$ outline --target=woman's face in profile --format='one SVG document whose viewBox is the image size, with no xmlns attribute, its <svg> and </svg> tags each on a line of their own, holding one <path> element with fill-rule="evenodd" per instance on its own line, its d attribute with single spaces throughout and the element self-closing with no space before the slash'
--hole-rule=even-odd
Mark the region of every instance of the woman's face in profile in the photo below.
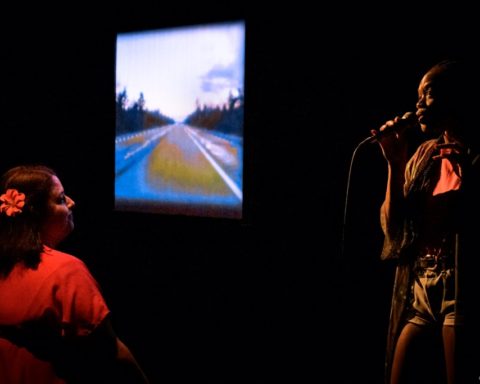
<svg viewBox="0 0 480 384">
<path fill-rule="evenodd" d="M 72 209 L 75 204 L 73 200 L 65 194 L 63 187 L 58 177 L 52 175 L 52 181 L 53 185 L 50 194 L 47 206 L 47 211 L 45 219 L 43 223 L 41 232 L 42 236 L 42 240 L 47 246 L 54 247 L 61 241 L 70 234 L 74 227 Z"/>
<path fill-rule="evenodd" d="M 428 134 L 439 134 L 451 128 L 454 117 L 451 112 L 452 110 L 451 100 L 457 95 L 452 95 L 445 86 L 443 81 L 438 79 L 440 75 L 446 76 L 441 68 L 434 68 L 425 74 L 420 83 L 418 90 L 418 100 L 416 105 L 417 109 L 416 114 L 421 127 L 422 131 Z"/>
</svg>

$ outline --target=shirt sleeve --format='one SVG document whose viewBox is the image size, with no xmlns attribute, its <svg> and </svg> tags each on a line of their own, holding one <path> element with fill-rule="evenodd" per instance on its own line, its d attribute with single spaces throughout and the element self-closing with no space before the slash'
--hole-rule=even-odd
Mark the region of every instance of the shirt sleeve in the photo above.
<svg viewBox="0 0 480 384">
<path fill-rule="evenodd" d="M 103 321 L 110 311 L 103 297 L 97 282 L 91 274 L 85 264 L 80 259 L 73 259 L 71 262 L 61 268 L 56 274 L 54 288 L 53 292 L 55 304 L 60 322 L 62 336 L 68 337 L 85 336 L 89 334 Z"/>
<path fill-rule="evenodd" d="M 399 225 L 394 233 L 391 233 L 388 229 L 387 219 L 383 203 L 380 212 L 380 221 L 382 230 L 384 234 L 384 239 L 381 257 L 382 260 L 399 258 L 399 254 L 404 236 L 404 229 L 403 225 Z M 408 187 L 411 181 L 415 165 L 419 157 L 419 153 L 423 146 L 420 146 L 406 164 L 405 174 L 404 172 L 405 181 L 403 188 L 403 193 L 405 196 Z"/>
<path fill-rule="evenodd" d="M 405 222 L 396 229 L 395 233 L 389 233 L 387 230 L 387 222 L 383 204 L 380 211 L 380 218 L 381 226 L 385 236 L 381 256 L 381 260 L 392 259 L 398 259 L 400 256 L 400 252 L 405 240 L 406 233 L 405 232 Z M 420 164 L 424 162 L 431 153 L 431 150 L 435 147 L 436 140 L 429 140 L 420 145 L 407 163 L 404 176 L 405 176 L 405 182 L 403 188 L 403 193 L 405 197 L 413 181 L 418 176 Z"/>
</svg>

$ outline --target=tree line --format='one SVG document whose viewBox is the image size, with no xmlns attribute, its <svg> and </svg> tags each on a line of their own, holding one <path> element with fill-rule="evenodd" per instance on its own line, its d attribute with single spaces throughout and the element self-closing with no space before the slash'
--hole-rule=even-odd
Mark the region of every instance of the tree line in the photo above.
<svg viewBox="0 0 480 384">
<path fill-rule="evenodd" d="M 216 106 L 212 107 L 203 105 L 202 107 L 197 101 L 196 110 L 185 119 L 185 123 L 190 125 L 218 131 L 228 134 L 234 134 L 239 136 L 243 136 L 244 106 L 244 97 L 243 93 L 240 89 L 238 90 L 239 96 L 234 96 L 230 92 L 227 103 L 222 106 Z"/>
<path fill-rule="evenodd" d="M 121 134 L 139 132 L 151 128 L 175 123 L 174 119 L 164 115 L 158 110 L 154 111 L 150 111 L 145 108 L 145 99 L 143 93 L 141 93 L 138 99 L 129 106 L 128 103 L 128 97 L 126 87 L 116 96 L 116 133 L 117 135 Z"/>
</svg>

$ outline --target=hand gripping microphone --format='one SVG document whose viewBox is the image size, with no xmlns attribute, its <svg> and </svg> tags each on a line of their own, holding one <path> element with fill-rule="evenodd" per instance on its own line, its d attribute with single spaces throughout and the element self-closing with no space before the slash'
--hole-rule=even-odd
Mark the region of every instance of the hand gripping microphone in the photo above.
<svg viewBox="0 0 480 384">
<path fill-rule="evenodd" d="M 418 127 L 418 122 L 415 112 L 406 112 L 397 123 L 392 126 L 387 126 L 384 130 L 380 131 L 366 139 L 366 142 L 373 142 L 377 141 L 385 136 L 396 132 L 405 128 L 410 129 L 408 128 Z"/>
</svg>

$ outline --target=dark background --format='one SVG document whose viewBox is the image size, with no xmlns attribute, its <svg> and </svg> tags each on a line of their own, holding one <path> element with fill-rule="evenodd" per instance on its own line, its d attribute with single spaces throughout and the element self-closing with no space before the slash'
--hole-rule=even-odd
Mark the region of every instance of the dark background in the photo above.
<svg viewBox="0 0 480 384">
<path fill-rule="evenodd" d="M 153 383 L 170 380 L 314 380 L 331 383 L 382 382 L 385 339 L 394 266 L 378 261 L 382 240 L 378 214 L 386 179 L 386 166 L 377 145 L 361 146 L 352 167 L 346 225 L 342 226 L 349 164 L 355 146 L 386 120 L 415 108 L 417 87 L 423 73 L 438 60 L 449 57 L 469 57 L 475 54 L 475 20 L 470 20 L 468 9 L 422 9 L 407 6 L 368 10 L 364 6 L 329 8 L 277 8 L 266 11 L 238 9 L 238 5 L 183 7 L 174 10 L 138 4 L 129 8 L 106 11 L 87 9 L 57 10 L 3 15 L 10 24 L 2 28 L 0 110 L 1 140 L 0 162 L 1 172 L 18 163 L 44 163 L 57 170 L 68 194 L 76 201 L 76 230 L 61 248 L 83 258 L 101 285 L 112 312 L 117 333 L 133 351 Z M 239 19 L 246 20 L 246 44 L 244 220 L 229 220 L 113 212 L 115 84 L 114 64 L 116 32 Z"/>
</svg>

